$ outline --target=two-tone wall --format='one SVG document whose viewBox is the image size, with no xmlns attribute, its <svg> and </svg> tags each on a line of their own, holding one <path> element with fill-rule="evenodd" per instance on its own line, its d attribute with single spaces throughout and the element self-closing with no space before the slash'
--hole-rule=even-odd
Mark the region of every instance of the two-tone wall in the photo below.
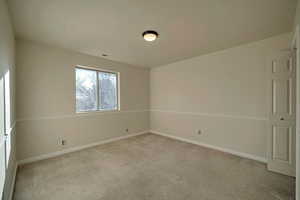
<svg viewBox="0 0 300 200">
<path fill-rule="evenodd" d="M 248 157 L 264 161 L 266 159 L 268 107 L 267 94 L 266 64 L 268 57 L 278 51 L 288 49 L 291 39 L 291 34 L 285 34 L 279 36 L 202 56 L 151 69 L 150 74 L 148 69 L 135 67 L 58 48 L 22 40 L 17 40 L 17 128 L 18 134 L 17 143 L 19 160 L 29 159 L 105 140 L 128 135 L 125 131 L 128 127 L 130 133 L 140 133 L 148 130 L 169 135 L 196 142 L 230 152 L 235 152 Z M 92 66 L 120 72 L 121 86 L 120 90 L 121 106 L 121 112 L 97 112 L 85 114 L 75 114 L 75 78 L 74 69 L 76 65 Z M 63 146 L 59 143 L 60 139 L 67 139 L 67 145 Z M 151 105 L 149 114 L 149 100 Z"/>
<path fill-rule="evenodd" d="M 149 130 L 149 69 L 130 66 L 123 64 L 58 48 L 48 46 L 22 40 L 17 40 L 17 124 L 18 138 L 17 136 L 18 156 L 18 160 L 30 159 L 68 149 L 75 148 L 118 137 L 122 137 L 131 134 L 140 133 Z M 74 69 L 76 65 L 91 66 L 114 71 L 120 72 L 120 106 L 121 108 L 119 112 L 94 112 L 83 114 L 79 114 L 75 112 L 75 73 Z M 67 141 L 64 147 L 60 143 L 61 138 Z M 125 132 L 127 128 L 130 132 Z"/>
<path fill-rule="evenodd" d="M 195 142 L 226 151 L 263 161 L 266 161 L 267 143 L 267 133 L 268 107 L 270 104 L 267 99 L 267 78 L 266 65 L 268 57 L 274 53 L 281 50 L 285 50 L 289 47 L 291 40 L 291 34 L 285 34 L 279 36 L 206 55 L 193 58 L 152 69 L 150 73 L 150 96 L 151 100 L 150 125 L 152 131 Z M 197 133 L 200 129 L 201 134 Z"/>
</svg>

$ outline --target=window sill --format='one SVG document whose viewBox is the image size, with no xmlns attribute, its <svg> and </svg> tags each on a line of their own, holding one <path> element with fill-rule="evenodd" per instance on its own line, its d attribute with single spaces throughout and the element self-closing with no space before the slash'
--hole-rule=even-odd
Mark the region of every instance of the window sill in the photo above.
<svg viewBox="0 0 300 200">
<path fill-rule="evenodd" d="M 120 109 L 115 109 L 117 110 L 102 110 L 88 111 L 79 111 L 77 112 L 76 110 L 75 114 L 78 115 L 87 115 L 91 114 L 104 113 L 115 113 L 120 112 Z"/>
</svg>

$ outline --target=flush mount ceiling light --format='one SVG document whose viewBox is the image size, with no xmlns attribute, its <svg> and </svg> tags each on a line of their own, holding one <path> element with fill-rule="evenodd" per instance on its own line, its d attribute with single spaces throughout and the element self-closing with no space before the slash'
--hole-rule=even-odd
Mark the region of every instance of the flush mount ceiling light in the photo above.
<svg viewBox="0 0 300 200">
<path fill-rule="evenodd" d="M 155 31 L 151 30 L 146 30 L 148 31 L 143 32 L 142 37 L 143 35 L 144 40 L 151 42 L 157 39 L 158 35 L 159 34 Z"/>
</svg>

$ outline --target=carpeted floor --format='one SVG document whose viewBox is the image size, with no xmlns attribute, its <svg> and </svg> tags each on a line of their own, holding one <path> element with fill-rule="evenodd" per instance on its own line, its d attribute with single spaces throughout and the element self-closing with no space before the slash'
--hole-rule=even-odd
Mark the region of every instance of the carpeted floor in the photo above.
<svg viewBox="0 0 300 200">
<path fill-rule="evenodd" d="M 143 135 L 84 150 L 59 157 L 21 166 L 18 171 L 14 200 L 21 200 L 289 200 L 294 192 L 294 179 L 289 177 L 267 171 L 265 165 L 255 161 L 249 160 L 190 144 L 151 134 Z"/>
</svg>

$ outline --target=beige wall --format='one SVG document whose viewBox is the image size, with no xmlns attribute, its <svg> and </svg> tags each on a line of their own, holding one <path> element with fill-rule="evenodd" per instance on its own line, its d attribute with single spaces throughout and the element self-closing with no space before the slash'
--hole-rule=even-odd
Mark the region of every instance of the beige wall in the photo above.
<svg viewBox="0 0 300 200">
<path fill-rule="evenodd" d="M 134 67 L 119 63 L 62 49 L 42 45 L 27 41 L 17 40 L 17 63 L 18 67 L 17 74 L 17 117 L 18 121 L 17 124 L 18 136 L 17 140 L 18 150 L 18 159 L 22 160 L 33 157 L 55 152 L 61 150 L 97 142 L 103 140 L 127 135 L 125 129 L 129 127 L 129 133 L 138 133 L 149 129 L 149 69 Z M 120 90 L 121 112 L 106 113 L 98 112 L 87 114 L 75 114 L 75 78 L 74 69 L 75 65 L 92 66 L 120 72 Z M 67 140 L 67 145 L 63 147 L 59 143 L 59 138 L 63 138 Z"/>
<path fill-rule="evenodd" d="M 99 58 L 18 39 L 17 46 L 17 80 L 18 110 L 17 117 L 18 121 L 17 126 L 19 132 L 17 141 L 19 150 L 18 156 L 20 160 L 50 153 L 72 147 L 88 144 L 106 139 L 125 135 L 125 129 L 129 127 L 130 133 L 137 133 L 149 129 L 149 122 L 152 130 L 158 131 L 205 143 L 246 153 L 263 158 L 266 158 L 266 128 L 267 110 L 265 70 L 266 59 L 274 50 L 287 49 L 291 35 L 286 34 L 277 37 L 178 62 L 151 70 L 149 86 L 149 70 L 141 68 L 137 68 Z M 74 78 L 74 66 L 79 65 L 93 66 L 121 72 L 121 112 L 113 113 L 95 113 L 86 115 L 75 113 Z M 59 138 L 67 139 L 67 145 L 63 147 L 59 145 Z M 151 102 L 151 114 L 149 119 L 149 98 Z M 199 128 L 203 131 L 202 135 L 195 134 Z M 149 96 L 149 87 L 152 92 Z"/>
<path fill-rule="evenodd" d="M 11 143 L 12 147 L 10 157 L 9 164 L 6 173 L 6 177 L 4 189 L 4 194 L 3 196 L 4 200 L 8 199 L 10 194 L 14 172 L 16 165 L 16 161 L 15 132 L 14 128 L 15 118 L 15 65 L 14 58 L 15 60 L 14 53 L 15 50 L 14 45 L 15 45 L 13 29 L 11 23 L 7 6 L 5 0 L 0 0 L 0 77 L 3 78 L 5 73 L 10 70 L 10 86 L 11 92 L 10 90 L 11 98 L 11 124 L 12 132 L 11 130 L 12 138 Z"/>
<path fill-rule="evenodd" d="M 197 57 L 157 68 L 152 69 L 150 73 L 150 95 L 151 101 L 150 129 L 156 131 L 218 147 L 252 155 L 262 159 L 266 158 L 266 121 L 268 116 L 267 109 L 268 104 L 266 93 L 267 82 L 266 77 L 266 66 L 267 58 L 272 52 L 287 48 L 290 42 L 291 34 L 285 34 L 279 36 L 203 56 Z M 197 134 L 198 129 L 202 130 L 202 135 Z"/>
<path fill-rule="evenodd" d="M 300 1 L 298 0 L 297 5 L 296 11 L 295 22 L 295 26 L 300 25 Z"/>
</svg>

